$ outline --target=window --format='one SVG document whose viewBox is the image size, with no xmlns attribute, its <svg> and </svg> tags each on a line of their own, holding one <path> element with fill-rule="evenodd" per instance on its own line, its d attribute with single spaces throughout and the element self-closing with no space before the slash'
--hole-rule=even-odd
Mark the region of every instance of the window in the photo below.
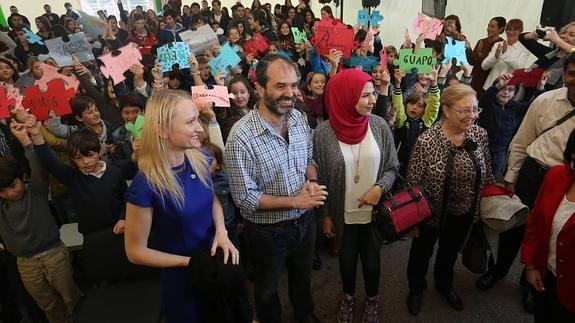
<svg viewBox="0 0 575 323">
<path fill-rule="evenodd" d="M 108 15 L 115 15 L 119 20 L 119 12 L 116 0 L 81 0 L 81 10 L 92 16 L 97 16 L 97 10 L 105 10 Z M 123 0 L 123 8 L 129 12 L 134 9 L 139 5 L 141 5 L 145 11 L 149 9 L 154 9 L 154 0 Z"/>
</svg>

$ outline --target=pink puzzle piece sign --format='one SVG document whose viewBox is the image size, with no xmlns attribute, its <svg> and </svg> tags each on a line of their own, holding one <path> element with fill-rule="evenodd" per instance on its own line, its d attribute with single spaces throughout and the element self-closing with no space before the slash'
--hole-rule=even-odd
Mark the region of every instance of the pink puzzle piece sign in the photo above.
<svg viewBox="0 0 575 323">
<path fill-rule="evenodd" d="M 100 67 L 102 74 L 107 78 L 112 78 L 115 85 L 125 80 L 123 73 L 128 70 L 131 66 L 135 64 L 139 66 L 144 66 L 139 62 L 142 58 L 141 54 L 138 49 L 131 44 L 125 46 L 120 48 L 119 50 L 121 54 L 114 56 L 110 53 L 98 57 L 99 60 L 103 62 L 104 65 Z"/>
<path fill-rule="evenodd" d="M 328 56 L 330 49 L 336 49 L 342 51 L 343 55 L 343 58 L 348 58 L 351 56 L 351 52 L 354 47 L 354 31 L 336 19 L 333 20 L 328 17 L 324 17 L 321 21 L 316 22 L 317 31 L 311 41 L 315 46 L 317 50 L 321 55 Z"/>
<path fill-rule="evenodd" d="M 64 81 L 66 89 L 73 89 L 75 93 L 78 88 L 80 83 L 78 79 L 74 76 L 67 76 L 58 72 L 59 68 L 43 63 L 41 63 L 40 67 L 43 71 L 43 75 L 41 79 L 34 82 L 34 85 L 38 85 L 42 91 L 46 91 L 47 87 L 47 82 L 48 82 L 54 79 L 61 79 Z"/>
<path fill-rule="evenodd" d="M 441 32 L 443 28 L 443 21 L 439 19 L 429 17 L 421 13 L 420 12 L 413 23 L 413 30 L 417 35 L 424 34 L 425 39 L 430 39 L 435 40 L 436 38 Z"/>
<path fill-rule="evenodd" d="M 387 65 L 388 63 L 388 58 L 387 53 L 385 47 L 383 47 L 383 48 L 380 52 L 380 67 L 381 65 L 384 71 L 388 71 Z"/>
<path fill-rule="evenodd" d="M 370 28 L 363 43 L 363 48 L 366 49 L 371 53 L 375 52 L 374 51 L 374 43 L 376 31 L 372 28 Z"/>
<path fill-rule="evenodd" d="M 199 105 L 212 102 L 218 107 L 230 107 L 230 98 L 234 98 L 234 95 L 229 93 L 226 86 L 214 85 L 213 89 L 209 89 L 202 85 L 202 86 L 191 86 L 192 97 L 195 103 Z"/>
</svg>

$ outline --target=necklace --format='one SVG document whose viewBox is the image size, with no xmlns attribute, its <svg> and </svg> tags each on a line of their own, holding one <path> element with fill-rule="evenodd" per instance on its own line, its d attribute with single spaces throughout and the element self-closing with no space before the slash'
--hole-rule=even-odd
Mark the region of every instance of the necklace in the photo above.
<svg viewBox="0 0 575 323">
<path fill-rule="evenodd" d="M 360 178 L 359 164 L 361 152 L 361 144 L 360 142 L 357 157 L 354 153 L 354 150 L 352 146 L 350 144 L 350 147 L 354 161 L 355 172 L 354 181 L 356 183 L 358 183 Z"/>
</svg>

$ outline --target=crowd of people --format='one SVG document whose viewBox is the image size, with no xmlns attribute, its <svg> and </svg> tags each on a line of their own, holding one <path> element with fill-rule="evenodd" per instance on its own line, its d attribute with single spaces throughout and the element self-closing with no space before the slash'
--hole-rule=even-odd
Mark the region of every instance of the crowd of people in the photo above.
<svg viewBox="0 0 575 323">
<path fill-rule="evenodd" d="M 125 237 L 125 253 L 131 263 L 161 268 L 162 306 L 165 322 L 218 322 L 191 279 L 211 256 L 239 283 L 228 286 L 243 301 L 226 307 L 236 322 L 282 322 L 282 311 L 277 284 L 287 270 L 289 295 L 297 322 L 317 322 L 311 285 L 312 267 L 322 274 L 318 248 L 326 241 L 331 255 L 338 256 L 342 296 L 331 319 L 380 323 L 380 251 L 384 240 L 375 238 L 372 210 L 406 182 L 422 185 L 433 208 L 433 215 L 412 229 L 408 237 L 412 239 L 406 271 L 407 311 L 416 317 L 422 310 L 430 260 L 438 244 L 434 268 L 434 286 L 454 310 L 463 311 L 464 301 L 454 288 L 454 264 L 474 232 L 483 232 L 480 208 L 484 188 L 497 185 L 531 209 L 526 222 L 500 233 L 486 270 L 476 282 L 477 290 L 488 290 L 507 275 L 518 254 L 524 267 L 521 278 L 523 306 L 539 322 L 575 322 L 575 117 L 575 21 L 558 29 L 523 25 L 521 19 L 491 18 L 486 36 L 473 47 L 464 34 L 464 26 L 456 14 L 443 18 L 443 30 L 434 40 L 421 35 L 413 42 L 407 33 L 403 44 L 389 44 L 379 37 L 379 26 L 350 26 L 355 38 L 349 57 L 339 47 L 326 50 L 313 40 L 321 19 L 335 19 L 330 6 L 323 7 L 316 18 L 308 0 L 274 6 L 254 0 L 249 8 L 238 2 L 228 10 L 217 0 L 182 5 L 181 0 L 168 0 L 159 13 L 139 6 L 127 12 L 118 0 L 119 17 L 97 11 L 106 28 L 100 36 L 87 34 L 95 60 L 82 62 L 74 55 L 69 65 L 60 66 L 43 41 L 85 32 L 71 3 L 65 3 L 66 14 L 56 15 L 48 4 L 43 6 L 46 13 L 33 19 L 40 42 L 30 38 L 30 20 L 12 6 L 3 31 L 16 45 L 0 41 L 0 106 L 9 114 L 0 123 L 0 322 L 71 322 L 83 297 L 84 286 L 74 278 L 75 267 L 60 237 L 59 226 L 75 222 L 85 238 L 106 230 Z M 41 81 L 48 66 L 54 67 L 67 87 L 77 86 L 69 102 L 71 114 L 43 119 L 27 106 L 24 90 Z M 157 58 L 158 47 L 183 40 L 180 33 L 210 25 L 220 43 L 188 57 L 189 69 L 176 66 L 163 73 Z M 103 75 L 101 57 L 130 44 L 142 54 L 141 64 L 132 65 L 119 83 Z M 437 61 L 427 74 L 393 65 L 401 49 L 417 51 L 429 47 Z M 229 108 L 197 101 L 191 92 L 192 86 L 225 87 L 231 95 Z M 216 72 L 209 65 L 226 44 L 236 51 L 241 63 Z M 444 46 L 452 39 L 465 42 L 467 62 L 445 60 Z M 366 297 L 360 314 L 356 312 L 355 299 L 358 259 L 361 264 Z M 246 47 L 251 38 L 261 39 L 267 50 L 254 52 Z M 253 304 L 249 304 L 243 281 L 253 283 Z M 517 70 L 537 80 L 529 83 L 517 82 Z M 294 26 L 309 39 L 295 42 Z M 538 59 L 527 66 L 530 53 Z M 387 62 L 380 61 L 381 51 L 387 54 Z M 152 234 L 157 244 L 147 244 Z"/>
</svg>

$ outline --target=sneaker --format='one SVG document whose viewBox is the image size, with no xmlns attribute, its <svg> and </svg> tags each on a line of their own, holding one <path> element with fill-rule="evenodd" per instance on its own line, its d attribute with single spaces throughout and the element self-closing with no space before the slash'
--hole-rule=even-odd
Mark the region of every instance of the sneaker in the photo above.
<svg viewBox="0 0 575 323">
<path fill-rule="evenodd" d="M 380 322 L 379 315 L 379 300 L 378 296 L 373 296 L 375 297 L 370 297 L 366 298 L 364 312 L 362 318 L 362 323 L 378 323 Z"/>
<path fill-rule="evenodd" d="M 346 299 L 346 297 L 342 297 L 339 308 L 337 314 L 337 322 L 340 323 L 349 323 L 353 322 L 353 314 L 354 300 L 353 298 L 349 299 Z"/>
</svg>

